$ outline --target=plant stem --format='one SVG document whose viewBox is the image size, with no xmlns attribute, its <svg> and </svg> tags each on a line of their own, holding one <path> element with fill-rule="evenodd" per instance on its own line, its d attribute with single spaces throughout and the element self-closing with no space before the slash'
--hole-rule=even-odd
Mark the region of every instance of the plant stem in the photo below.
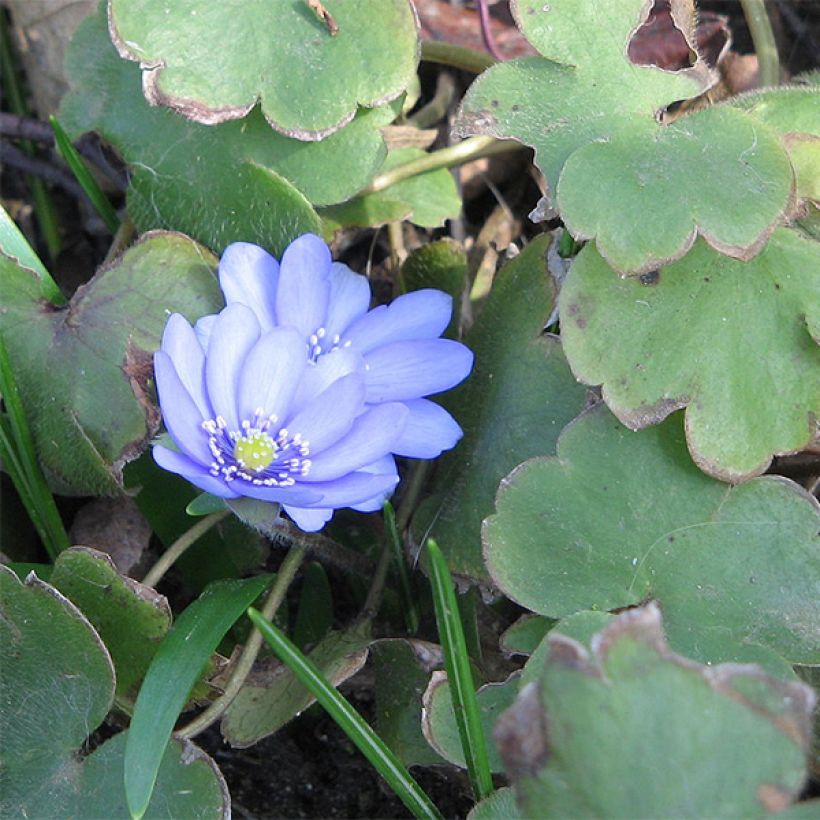
<svg viewBox="0 0 820 820">
<path fill-rule="evenodd" d="M 175 733 L 179 737 L 189 739 L 201 733 L 222 717 L 239 692 L 252 668 L 262 646 L 263 638 L 259 630 L 254 627 L 245 645 L 222 695 L 217 699 L 203 712 Z M 275 580 L 260 611 L 266 620 L 272 620 L 284 600 L 286 594 L 306 554 L 305 547 L 295 546 L 289 550 L 277 572 Z"/>
<path fill-rule="evenodd" d="M 142 582 L 146 586 L 155 587 L 167 571 L 186 550 L 211 528 L 229 514 L 230 510 L 220 510 L 200 520 L 182 535 L 172 544 L 147 573 Z"/>
<path fill-rule="evenodd" d="M 372 620 L 378 612 L 389 566 L 391 561 L 392 554 L 389 544 L 385 543 L 363 606 L 357 621 L 362 622 Z"/>
<path fill-rule="evenodd" d="M 510 140 L 500 140 L 487 136 L 474 136 L 452 146 L 438 150 L 412 161 L 395 167 L 375 177 L 370 184 L 359 192 L 359 197 L 378 192 L 406 179 L 437 169 L 454 167 L 476 159 L 523 148 L 520 143 Z"/>
<path fill-rule="evenodd" d="M 421 51 L 421 59 L 425 61 L 449 65 L 459 69 L 479 74 L 497 62 L 490 54 L 472 49 L 443 42 L 423 41 Z"/>
<path fill-rule="evenodd" d="M 396 523 L 396 517 L 392 505 L 386 500 L 383 509 L 385 536 L 387 548 L 391 550 L 396 563 L 399 582 L 408 633 L 412 635 L 417 632 L 419 624 L 418 608 L 414 599 L 407 563 L 402 546 L 401 539 Z"/>
<path fill-rule="evenodd" d="M 750 32 L 758 59 L 760 84 L 764 87 L 772 87 L 781 84 L 780 63 L 776 43 L 770 20 L 765 7 L 765 0 L 741 0 L 741 4 Z"/>
</svg>

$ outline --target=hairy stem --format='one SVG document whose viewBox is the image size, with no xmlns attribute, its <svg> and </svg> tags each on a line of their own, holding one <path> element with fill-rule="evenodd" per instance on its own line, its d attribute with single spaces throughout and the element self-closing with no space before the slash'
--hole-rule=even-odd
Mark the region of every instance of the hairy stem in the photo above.
<svg viewBox="0 0 820 820">
<path fill-rule="evenodd" d="M 233 670 L 222 695 L 211 704 L 206 710 L 175 733 L 179 737 L 189 739 L 201 733 L 222 717 L 239 692 L 252 668 L 260 650 L 263 639 L 259 630 L 254 627 Z M 270 622 L 279 609 L 306 553 L 305 547 L 295 546 L 288 551 L 277 573 L 276 578 L 261 610 L 263 617 Z"/>
<path fill-rule="evenodd" d="M 464 47 L 442 42 L 422 41 L 421 57 L 423 61 L 445 64 L 463 70 L 478 74 L 482 72 L 496 63 L 495 58 L 490 54 Z"/>
<path fill-rule="evenodd" d="M 780 84 L 780 63 L 775 39 L 770 20 L 765 7 L 765 0 L 741 0 L 741 4 L 753 41 L 759 64 L 759 71 L 760 85 L 764 87 L 776 86 Z"/>
<path fill-rule="evenodd" d="M 142 582 L 145 586 L 155 587 L 168 570 L 187 549 L 216 524 L 229 514 L 230 510 L 220 510 L 207 516 L 199 521 L 176 540 L 157 561 L 145 576 Z"/>
</svg>

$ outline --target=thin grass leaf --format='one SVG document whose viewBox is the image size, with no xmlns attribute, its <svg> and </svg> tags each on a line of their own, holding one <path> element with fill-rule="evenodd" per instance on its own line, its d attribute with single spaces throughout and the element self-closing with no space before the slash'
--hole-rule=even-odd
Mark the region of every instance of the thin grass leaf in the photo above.
<svg viewBox="0 0 820 820">
<path fill-rule="evenodd" d="M 124 767 L 126 799 L 131 816 L 137 820 L 143 816 L 150 802 L 160 764 L 177 719 L 210 657 L 231 626 L 270 583 L 273 576 L 267 575 L 243 580 L 224 580 L 211 583 L 198 599 L 185 609 L 159 646 L 139 691 L 126 743 Z"/>
<path fill-rule="evenodd" d="M 68 165 L 73 174 L 111 234 L 116 234 L 120 226 L 120 221 L 113 207 L 93 176 L 63 128 L 55 116 L 50 115 L 49 120 L 55 136 L 55 142 L 59 152 Z"/>
<path fill-rule="evenodd" d="M 279 658 L 305 686 L 380 774 L 414 816 L 418 818 L 441 818 L 440 814 L 428 796 L 418 785 L 401 762 L 350 704 L 329 682 L 312 662 L 279 630 L 271 624 L 255 609 L 249 607 L 247 615 Z"/>
<path fill-rule="evenodd" d="M 71 545 L 55 502 L 39 464 L 30 430 L 3 339 L 0 335 L 0 393 L 6 412 L 0 415 L 0 458 L 14 485 L 51 559 L 55 560 L 58 554 Z"/>
<path fill-rule="evenodd" d="M 465 759 L 476 800 L 480 801 L 494 792 L 485 736 L 482 727 L 470 662 L 453 583 L 445 560 L 439 548 L 433 539 L 428 539 L 427 546 L 434 603 L 440 639 L 452 695 L 454 711 Z"/>
<path fill-rule="evenodd" d="M 418 609 L 413 595 L 406 561 L 397 527 L 395 513 L 392 505 L 389 501 L 384 504 L 383 510 L 385 529 L 385 534 L 388 539 L 393 552 L 399 577 L 400 590 L 403 601 L 407 630 L 410 635 L 417 633 L 419 622 Z"/>
<path fill-rule="evenodd" d="M 43 296 L 56 306 L 64 305 L 67 301 L 56 283 L 38 256 L 4 208 L 0 207 L 0 252 L 19 261 L 21 265 L 34 271 L 39 277 Z"/>
</svg>

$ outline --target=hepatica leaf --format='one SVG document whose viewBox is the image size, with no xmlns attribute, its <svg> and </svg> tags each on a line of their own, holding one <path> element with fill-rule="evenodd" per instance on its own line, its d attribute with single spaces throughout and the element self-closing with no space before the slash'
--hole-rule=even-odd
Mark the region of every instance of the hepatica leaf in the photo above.
<svg viewBox="0 0 820 820">
<path fill-rule="evenodd" d="M 484 523 L 485 558 L 494 581 L 510 597 L 539 614 L 559 618 L 584 609 L 608 610 L 635 605 L 651 597 L 658 601 L 664 612 L 666 629 L 671 647 L 702 661 L 768 659 L 772 650 L 792 662 L 817 663 L 820 658 L 816 628 L 820 618 L 820 603 L 815 592 L 820 581 L 819 515 L 817 502 L 795 484 L 779 477 L 760 477 L 734 487 L 707 477 L 692 463 L 686 449 L 680 413 L 657 426 L 635 433 L 624 428 L 602 405 L 578 418 L 560 437 L 557 457 L 533 459 L 521 465 L 502 483 L 497 500 L 497 512 Z"/>
<path fill-rule="evenodd" d="M 0 566 L 0 597 L 4 603 L 0 630 L 0 685 L 4 694 L 0 706 L 4 740 L 0 754 L 3 787 L 0 793 L 0 815 L 46 818 L 71 817 L 128 817 L 123 781 L 123 753 L 126 733 L 121 733 L 99 745 L 91 755 L 81 757 L 81 748 L 90 733 L 99 726 L 111 706 L 114 692 L 114 668 L 102 640 L 79 610 L 53 587 L 31 575 L 22 585 L 10 570 Z M 162 760 L 154 796 L 144 817 L 185 817 L 218 818 L 228 815 L 230 803 L 225 784 L 213 761 L 191 743 L 173 741 Z"/>
<path fill-rule="evenodd" d="M 543 328 L 552 308 L 554 296 L 552 281 L 546 269 L 547 237 L 540 237 L 497 273 L 492 292 L 465 341 L 475 353 L 474 371 L 467 382 L 442 398 L 442 402 L 466 431 L 463 441 L 439 462 L 433 496 L 422 505 L 413 521 L 413 533 L 420 544 L 428 530 L 441 546 L 453 573 L 482 582 L 489 581 L 480 552 L 480 528 L 482 519 L 492 512 L 494 496 L 500 480 L 518 463 L 532 456 L 552 453 L 560 430 L 583 408 L 585 392 L 572 378 L 557 339 L 543 334 Z"/>
<path fill-rule="evenodd" d="M 150 354 L 157 349 L 169 312 L 181 312 L 191 321 L 220 307 L 221 298 L 213 270 L 216 260 L 200 246 L 180 234 L 149 234 L 109 267 L 101 269 L 89 283 L 77 291 L 66 308 L 58 310 L 42 301 L 40 283 L 35 273 L 0 255 L 0 328 L 12 362 L 40 461 L 59 491 L 78 494 L 110 494 L 120 490 L 122 464 L 136 457 L 158 425 L 157 411 L 146 396 L 147 382 L 152 373 Z"/>
<path fill-rule="evenodd" d="M 784 150 L 768 127 L 729 108 L 696 112 L 668 125 L 660 123 L 657 114 L 673 102 L 699 95 L 712 80 L 700 57 L 692 68 L 674 72 L 629 61 L 628 42 L 651 10 L 650 0 L 609 0 L 605 3 L 571 0 L 547 4 L 533 0 L 511 0 L 520 30 L 544 57 L 525 57 L 492 67 L 477 80 L 464 99 L 457 131 L 514 138 L 536 149 L 536 162 L 546 176 L 556 206 L 576 238 L 595 238 L 601 253 L 622 273 L 641 273 L 685 254 L 698 233 L 721 252 L 747 259 L 759 250 L 776 224 L 792 206 L 793 174 Z M 673 3 L 673 18 L 692 48 L 692 3 Z"/>
<path fill-rule="evenodd" d="M 671 652 L 664 639 L 658 607 L 652 605 L 620 614 L 592 639 L 592 651 L 559 633 L 551 637 L 548 659 L 541 680 L 525 688 L 512 708 L 500 719 L 495 732 L 523 816 L 576 817 L 762 817 L 786 807 L 797 797 L 805 778 L 814 694 L 806 685 L 774 679 L 755 667 L 734 665 L 702 666 Z"/>
<path fill-rule="evenodd" d="M 418 60 L 418 41 L 415 15 L 408 0 L 380 0 L 376 14 L 371 0 L 327 0 L 324 4 L 336 25 L 321 21 L 307 3 L 248 0 L 239 4 L 206 3 L 190 0 L 170 4 L 164 0 L 109 0 L 109 23 L 121 55 L 140 62 L 144 70 L 143 84 L 147 98 L 153 103 L 170 106 L 197 122 L 213 124 L 244 116 L 259 100 L 266 119 L 281 133 L 305 140 L 318 140 L 339 129 L 353 118 L 359 105 L 373 107 L 398 97 L 413 80 Z"/>
<path fill-rule="evenodd" d="M 650 284 L 616 278 L 595 249 L 587 246 L 574 262 L 560 295 L 563 346 L 576 377 L 589 384 L 603 384 L 604 397 L 611 410 L 628 426 L 636 428 L 657 422 L 674 409 L 685 406 L 688 447 L 699 466 L 716 476 L 733 482 L 765 471 L 773 455 L 802 449 L 812 438 L 815 418 L 820 414 L 820 351 L 814 341 L 820 337 L 820 245 L 784 228 L 777 230 L 763 252 L 747 263 L 727 259 L 700 241 L 685 258 L 662 269 Z"/>
<path fill-rule="evenodd" d="M 183 231 L 217 251 L 233 240 L 255 241 L 278 254 L 300 233 L 319 231 L 319 221 L 310 204 L 323 205 L 343 201 L 363 187 L 381 165 L 387 153 L 379 128 L 395 119 L 401 100 L 373 109 L 362 109 L 349 125 L 319 143 L 305 143 L 274 132 L 256 108 L 242 120 L 209 127 L 192 122 L 166 109 L 150 106 L 142 96 L 138 65 L 120 58 L 109 40 L 103 12 L 83 22 L 71 44 L 67 58 L 67 72 L 73 87 L 62 103 L 61 120 L 72 137 L 93 129 L 116 147 L 132 170 L 127 207 L 140 231 L 161 226 Z"/>
</svg>

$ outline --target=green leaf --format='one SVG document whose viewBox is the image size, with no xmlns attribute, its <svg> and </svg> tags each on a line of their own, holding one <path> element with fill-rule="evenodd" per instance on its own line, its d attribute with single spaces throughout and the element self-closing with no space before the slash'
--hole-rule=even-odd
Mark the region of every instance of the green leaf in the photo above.
<svg viewBox="0 0 820 820">
<path fill-rule="evenodd" d="M 317 644 L 326 636 L 333 624 L 333 597 L 329 578 L 323 566 L 316 561 L 310 561 L 304 567 L 302 584 L 294 629 L 294 643 L 301 649 Z"/>
<path fill-rule="evenodd" d="M 511 137 L 533 147 L 552 194 L 533 215 L 543 219 L 547 206 L 554 204 L 577 239 L 595 238 L 602 255 L 621 273 L 641 273 L 684 255 L 699 233 L 720 252 L 747 259 L 759 251 L 774 227 L 790 211 L 793 176 L 786 154 L 773 133 L 753 119 L 731 108 L 699 110 L 667 125 L 659 123 L 657 114 L 675 101 L 698 96 L 714 79 L 700 57 L 692 68 L 674 72 L 629 61 L 628 43 L 651 9 L 650 0 L 613 0 L 604 4 L 581 0 L 547 4 L 532 0 L 513 0 L 512 6 L 518 26 L 543 57 L 526 57 L 497 65 L 483 74 L 465 95 L 457 127 L 458 133 Z M 673 19 L 695 55 L 693 3 L 683 2 L 672 5 Z"/>
<path fill-rule="evenodd" d="M 555 625 L 555 620 L 533 615 L 523 615 L 503 632 L 500 638 L 500 648 L 506 655 L 531 655 L 547 634 Z"/>
<path fill-rule="evenodd" d="M 502 787 L 474 806 L 467 816 L 467 820 L 526 820 L 520 812 L 516 803 L 514 791 L 511 787 Z"/>
<path fill-rule="evenodd" d="M 205 491 L 195 497 L 185 508 L 186 514 L 193 517 L 205 516 L 226 508 L 227 506 L 224 499 L 210 494 Z"/>
<path fill-rule="evenodd" d="M 474 371 L 466 382 L 443 397 L 442 403 L 462 426 L 466 434 L 457 447 L 438 462 L 433 497 L 424 502 L 412 522 L 415 541 L 420 544 L 428 533 L 441 544 L 452 573 L 485 583 L 489 580 L 481 554 L 480 531 L 482 520 L 491 513 L 499 481 L 515 466 L 530 456 L 552 453 L 561 429 L 583 408 L 585 392 L 572 377 L 557 339 L 542 333 L 554 301 L 554 286 L 545 266 L 549 237 L 540 237 L 498 272 L 490 295 L 465 341 L 475 353 Z"/>
<path fill-rule="evenodd" d="M 791 207 L 793 176 L 788 157 L 774 133 L 744 113 L 724 106 L 693 113 L 664 128 L 655 128 L 655 135 L 623 131 L 605 143 L 593 142 L 576 150 L 565 164 L 557 189 L 558 208 L 568 228 L 577 240 L 595 239 L 598 251 L 619 273 L 642 274 L 685 255 L 699 234 L 720 253 L 746 260 L 759 252 L 785 211 Z"/>
<path fill-rule="evenodd" d="M 653 604 L 621 614 L 592 639 L 592 651 L 558 633 L 551 637 L 549 658 L 540 683 L 524 689 L 513 707 L 499 720 L 496 735 L 524 817 L 762 817 L 787 805 L 798 795 L 805 777 L 809 727 L 814 698 L 809 687 L 772 678 L 753 666 L 701 666 L 670 652 L 664 639 L 659 609 Z"/>
<path fill-rule="evenodd" d="M 410 775 L 408 771 L 360 715 L 338 691 L 317 666 L 294 646 L 283 633 L 267 621 L 259 612 L 250 607 L 248 616 L 280 659 L 309 691 L 393 790 L 416 818 L 441 818 L 434 804 Z"/>
<path fill-rule="evenodd" d="M 0 598 L 4 602 L 0 646 L 0 686 L 4 694 L 0 707 L 0 718 L 4 727 L 0 763 L 3 773 L 3 787 L 0 791 L 0 815 L 45 818 L 84 817 L 129 818 L 123 784 L 123 749 L 127 733 L 121 733 L 101 744 L 91 755 L 81 755 L 89 733 L 99 726 L 111 706 L 114 693 L 114 669 L 104 644 L 80 611 L 56 590 L 32 575 L 23 586 L 6 567 L 0 567 Z M 153 799 L 146 813 L 146 817 L 181 817 L 222 818 L 228 812 L 230 802 L 225 784 L 213 761 L 192 744 L 174 741 L 163 758 Z"/>
<path fill-rule="evenodd" d="M 820 412 L 820 352 L 812 337 L 820 339 L 820 245 L 788 230 L 780 228 L 757 258 L 743 264 L 719 255 L 701 242 L 682 260 L 667 267 L 646 282 L 618 279 L 592 247 L 587 246 L 578 256 L 564 284 L 559 301 L 564 349 L 575 375 L 587 384 L 603 384 L 604 400 L 623 423 L 634 429 L 655 423 L 677 408 L 686 406 L 687 445 L 701 468 L 718 477 L 734 482 L 765 471 L 773 455 L 800 450 L 808 444 L 814 432 L 814 419 Z"/>
<path fill-rule="evenodd" d="M 820 606 L 815 590 L 820 579 L 820 556 L 816 536 L 819 521 L 818 504 L 796 484 L 779 477 L 760 477 L 733 488 L 706 476 L 691 462 L 686 449 L 680 413 L 657 426 L 635 433 L 624 428 L 602 405 L 580 416 L 561 436 L 556 457 L 533 459 L 519 466 L 501 485 L 496 503 L 497 513 L 484 523 L 485 555 L 494 582 L 513 600 L 542 615 L 559 618 L 584 609 L 608 610 L 634 605 L 653 597 L 663 608 L 668 639 L 674 649 L 704 661 L 762 661 L 780 674 L 784 665 L 773 653 L 779 653 L 792 662 L 815 663 L 820 659 L 816 637 Z"/>
<path fill-rule="evenodd" d="M 158 414 L 146 391 L 152 371 L 150 354 L 157 349 L 169 312 L 180 312 L 191 321 L 218 308 L 222 300 L 213 270 L 216 259 L 185 236 L 159 233 L 148 235 L 110 266 L 101 269 L 87 285 L 77 291 L 66 308 L 60 311 L 42 302 L 39 279 L 7 257 L 0 257 L 0 328 L 13 366 L 41 464 L 57 492 L 81 494 L 112 494 L 120 490 L 122 465 L 138 455 L 158 426 Z"/>
<path fill-rule="evenodd" d="M 436 671 L 432 676 L 423 697 L 422 727 L 425 737 L 436 752 L 451 763 L 465 769 L 466 763 L 455 716 L 451 685 L 445 672 Z M 489 683 L 480 687 L 476 693 L 480 719 L 484 734 L 488 738 L 487 747 L 490 769 L 495 773 L 504 772 L 504 764 L 493 739 L 493 727 L 500 714 L 510 706 L 518 693 L 520 673 L 516 672 L 505 681 L 498 683 Z"/>
<path fill-rule="evenodd" d="M 141 818 L 148 807 L 161 763 L 176 720 L 203 668 L 227 631 L 270 582 L 272 576 L 266 575 L 244 580 L 227 580 L 213 583 L 181 614 L 158 648 L 137 697 L 125 751 L 125 792 L 132 817 Z"/>
<path fill-rule="evenodd" d="M 150 103 L 170 106 L 191 119 L 210 125 L 242 117 L 261 99 L 261 109 L 269 123 L 283 134 L 305 140 L 320 140 L 352 120 L 358 105 L 373 107 L 398 97 L 413 80 L 419 56 L 415 16 L 408 0 L 381 0 L 376 15 L 369 0 L 325 0 L 324 6 L 335 20 L 339 31 L 333 32 L 306 3 L 248 0 L 239 5 L 204 5 L 190 0 L 169 7 L 163 0 L 110 0 L 109 11 L 110 27 L 120 53 L 144 66 L 143 87 Z"/>
<path fill-rule="evenodd" d="M 220 726 L 223 737 L 232 747 L 245 748 L 272 734 L 314 703 L 315 699 L 289 668 L 270 658 L 259 660 L 225 714 Z M 333 685 L 337 686 L 358 672 L 365 664 L 371 639 L 368 626 L 343 632 L 331 632 L 308 654 L 311 661 Z"/>
<path fill-rule="evenodd" d="M 357 197 L 341 204 L 322 209 L 321 216 L 334 229 L 351 226 L 360 227 L 373 227 L 392 222 L 407 220 L 419 226 L 432 228 L 441 227 L 448 218 L 455 218 L 461 211 L 461 199 L 451 172 L 446 167 L 411 176 L 382 190 Z M 425 156 L 425 152 L 416 148 L 400 148 L 390 152 L 378 173 L 387 171 Z"/>
<path fill-rule="evenodd" d="M 371 645 L 371 657 L 373 661 L 375 708 L 375 721 L 378 734 L 406 766 L 426 766 L 440 764 L 444 761 L 430 746 L 424 737 L 421 730 L 422 698 L 430 678 L 430 673 L 444 664 L 439 645 L 413 639 L 385 639 L 376 641 Z"/>
<path fill-rule="evenodd" d="M 119 573 L 108 555 L 87 547 L 72 547 L 57 558 L 50 582 L 79 608 L 101 637 L 111 655 L 116 675 L 116 696 L 118 700 L 130 705 L 136 696 L 138 685 L 144 676 L 159 644 L 171 625 L 171 610 L 165 597 Z"/>
</svg>

